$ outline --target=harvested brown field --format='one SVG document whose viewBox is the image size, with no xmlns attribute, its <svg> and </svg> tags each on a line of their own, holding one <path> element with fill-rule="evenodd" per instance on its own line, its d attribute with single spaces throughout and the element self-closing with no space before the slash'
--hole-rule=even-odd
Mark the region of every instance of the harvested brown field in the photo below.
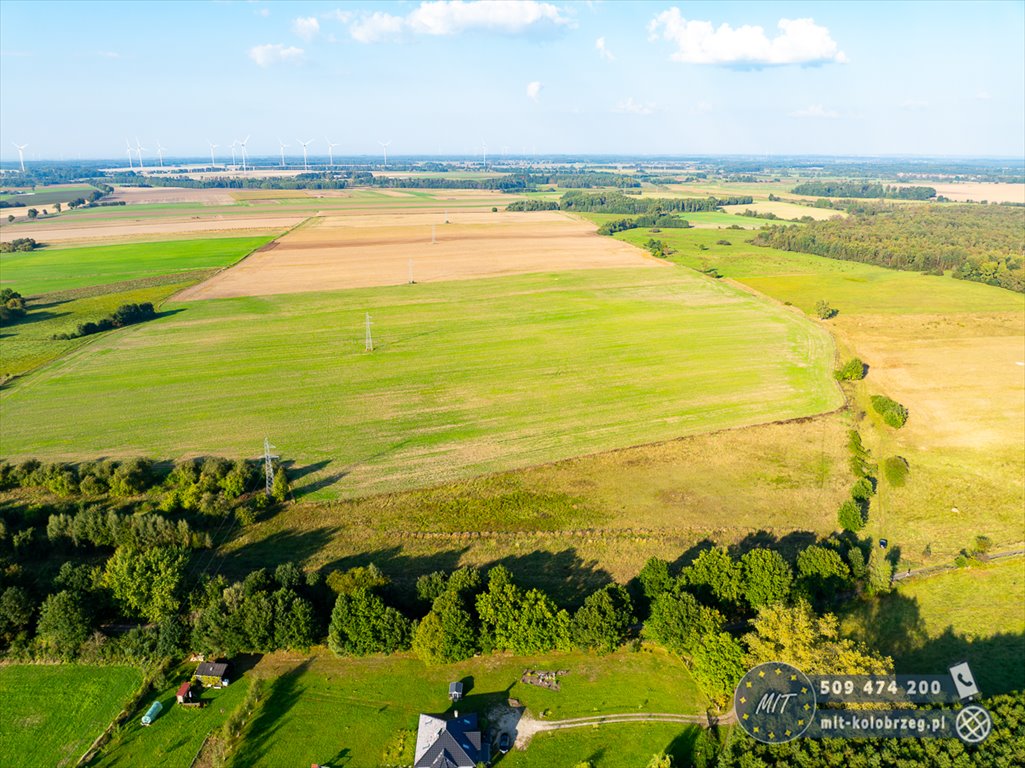
<svg viewBox="0 0 1025 768">
<path fill-rule="evenodd" d="M 986 182 L 963 182 L 933 183 L 917 183 L 912 186 L 929 186 L 935 188 L 938 194 L 946 197 L 955 202 L 973 201 L 978 202 L 985 200 L 991 203 L 1009 202 L 1020 203 L 1025 203 L 1025 184 Z"/>
<path fill-rule="evenodd" d="M 263 214 L 251 217 L 230 216 L 182 217 L 170 217 L 155 219 L 142 218 L 126 221 L 98 220 L 90 223 L 85 217 L 73 221 L 69 219 L 42 222 L 32 226 L 31 230 L 24 228 L 3 228 L 0 239 L 9 239 L 29 235 L 40 242 L 65 245 L 72 243 L 112 243 L 143 239 L 172 239 L 181 235 L 202 234 L 213 236 L 220 232 L 230 233 L 234 236 L 280 232 L 301 223 L 306 216 L 287 213 L 277 216 Z"/>
<path fill-rule="evenodd" d="M 207 205 L 229 205 L 235 202 L 227 189 L 198 189 L 167 187 L 159 187 L 147 188 L 118 186 L 112 196 L 105 199 L 112 202 L 123 201 L 129 205 L 148 204 L 189 203 Z"/>
<path fill-rule="evenodd" d="M 664 263 L 625 243 L 596 235 L 594 225 L 555 212 L 503 213 L 455 211 L 447 214 L 435 212 L 341 215 L 318 218 L 292 232 L 228 270 L 180 294 L 182 300 L 280 294 L 404 284 L 411 278 L 416 282 L 433 282 L 525 273 L 632 266 L 663 267 Z"/>
</svg>

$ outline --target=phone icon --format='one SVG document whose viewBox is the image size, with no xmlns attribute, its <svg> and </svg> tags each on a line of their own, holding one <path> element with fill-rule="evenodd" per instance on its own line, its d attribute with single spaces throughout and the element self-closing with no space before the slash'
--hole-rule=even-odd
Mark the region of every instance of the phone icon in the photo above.
<svg viewBox="0 0 1025 768">
<path fill-rule="evenodd" d="M 963 700 L 979 695 L 980 691 L 969 666 L 968 662 L 963 662 L 949 668 L 949 670 L 959 697 Z"/>
</svg>

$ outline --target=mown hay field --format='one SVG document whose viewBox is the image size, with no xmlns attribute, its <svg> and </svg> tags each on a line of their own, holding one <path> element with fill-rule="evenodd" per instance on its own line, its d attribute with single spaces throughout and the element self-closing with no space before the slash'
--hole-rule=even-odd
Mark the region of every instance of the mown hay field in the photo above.
<svg viewBox="0 0 1025 768">
<path fill-rule="evenodd" d="M 0 394 L 0 410 L 5 424 L 0 451 L 6 457 L 67 458 L 140 454 L 166 458 L 197 454 L 254 455 L 267 435 L 287 459 L 319 466 L 304 482 L 332 486 L 328 495 L 349 496 L 418 487 L 590 453 L 714 430 L 812 415 L 835 409 L 843 400 L 830 374 L 835 354 L 829 336 L 798 313 L 721 283 L 674 268 L 588 270 L 358 290 L 164 304 L 168 316 L 103 336 Z M 364 352 L 364 315 L 372 315 L 375 352 Z"/>
</svg>

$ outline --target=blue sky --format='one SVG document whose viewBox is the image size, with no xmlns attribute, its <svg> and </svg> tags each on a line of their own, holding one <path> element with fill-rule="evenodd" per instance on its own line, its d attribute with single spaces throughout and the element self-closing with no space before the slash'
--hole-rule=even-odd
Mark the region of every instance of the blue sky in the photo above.
<svg viewBox="0 0 1025 768">
<path fill-rule="evenodd" d="M 295 154 L 298 140 L 312 138 L 311 153 L 326 153 L 325 136 L 338 143 L 335 155 L 379 153 L 378 141 L 391 140 L 390 154 L 478 152 L 483 139 L 492 153 L 792 154 L 1022 156 L 1025 149 L 1025 2 L 926 3 L 474 2 L 54 2 L 2 0 L 0 15 L 0 157 L 16 157 L 12 142 L 29 144 L 26 157 L 119 157 L 127 137 L 167 147 L 170 155 L 198 155 L 250 134 L 250 155 L 277 153 L 279 136 Z"/>
</svg>

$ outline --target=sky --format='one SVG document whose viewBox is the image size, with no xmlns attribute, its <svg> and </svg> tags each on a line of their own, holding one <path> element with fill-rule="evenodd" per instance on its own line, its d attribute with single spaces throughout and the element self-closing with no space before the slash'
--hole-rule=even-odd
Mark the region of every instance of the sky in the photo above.
<svg viewBox="0 0 1025 768">
<path fill-rule="evenodd" d="M 208 156 L 211 141 L 222 160 L 231 142 L 249 136 L 249 155 L 302 154 L 297 140 L 312 140 L 310 154 L 325 155 L 329 139 L 337 156 L 381 153 L 380 142 L 390 142 L 388 154 L 477 154 L 486 142 L 489 154 L 798 154 L 1022 157 L 1025 153 L 1025 2 L 542 2 L 538 1 L 314 2 L 63 2 L 0 0 L 0 158 L 16 158 L 14 143 L 27 144 L 26 159 L 121 158 L 127 137 L 154 151 L 159 141 L 168 156 Z"/>
</svg>

